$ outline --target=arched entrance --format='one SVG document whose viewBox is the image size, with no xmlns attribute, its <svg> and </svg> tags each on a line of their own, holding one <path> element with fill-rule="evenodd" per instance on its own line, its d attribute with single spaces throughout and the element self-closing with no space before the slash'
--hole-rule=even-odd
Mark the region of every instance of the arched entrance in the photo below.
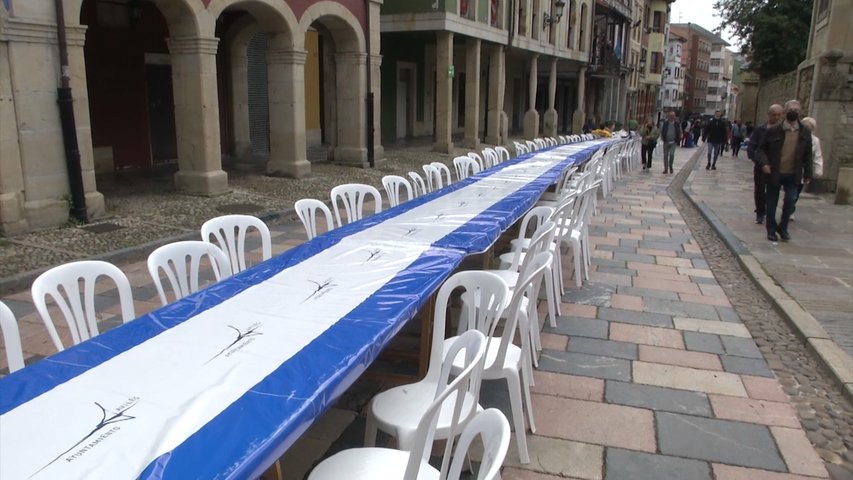
<svg viewBox="0 0 853 480">
<path fill-rule="evenodd" d="M 241 157 L 253 156 L 264 158 L 267 154 L 266 169 L 268 174 L 300 178 L 310 174 L 310 165 L 306 157 L 305 105 L 305 73 L 306 53 L 300 42 L 295 42 L 293 33 L 297 28 L 295 17 L 285 3 L 266 0 L 244 1 L 224 0 L 212 2 L 208 9 L 217 20 L 216 35 L 222 40 L 218 64 L 221 103 L 226 106 L 221 117 L 225 153 Z"/>
<path fill-rule="evenodd" d="M 315 109 L 321 113 L 322 143 L 328 147 L 328 157 L 336 161 L 364 166 L 367 162 L 367 126 L 366 111 L 367 79 L 367 56 L 364 37 L 360 24 L 351 12 L 338 3 L 330 2 L 318 2 L 307 9 L 300 20 L 301 33 L 310 40 L 312 32 L 316 32 L 321 76 L 320 81 L 320 94 L 313 105 L 305 105 L 309 109 Z"/>
</svg>

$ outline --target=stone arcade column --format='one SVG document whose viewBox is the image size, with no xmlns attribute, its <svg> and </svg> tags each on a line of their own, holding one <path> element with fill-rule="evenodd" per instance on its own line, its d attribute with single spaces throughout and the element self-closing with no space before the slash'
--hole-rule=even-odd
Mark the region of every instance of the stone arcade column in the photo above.
<svg viewBox="0 0 853 480">
<path fill-rule="evenodd" d="M 480 146 L 479 133 L 480 91 L 480 74 L 481 40 L 477 38 L 470 38 L 467 40 L 466 57 L 465 114 L 464 141 L 463 143 L 465 147 L 477 150 Z"/>
<path fill-rule="evenodd" d="M 573 113 L 572 126 L 571 132 L 574 134 L 578 134 L 582 133 L 585 120 L 585 88 L 587 67 L 581 67 L 578 73 L 577 86 L 577 106 Z"/>
<path fill-rule="evenodd" d="M 307 58 L 307 51 L 268 49 L 266 57 L 267 63 L 270 137 L 270 158 L 267 164 L 267 174 L 274 176 L 285 176 L 295 178 L 301 178 L 311 174 L 311 166 L 307 159 L 306 147 L 304 66 Z"/>
<path fill-rule="evenodd" d="M 437 33 L 436 62 L 436 81 L 437 85 L 436 94 L 436 129 L 433 150 L 445 153 L 452 153 L 453 145 L 451 137 L 452 128 L 451 124 L 452 118 L 452 79 L 447 71 L 453 63 L 453 32 L 441 31 Z"/>
<path fill-rule="evenodd" d="M 539 136 L 539 115 L 535 107 L 535 103 L 537 91 L 538 75 L 538 54 L 534 54 L 531 59 L 529 77 L 529 109 L 525 112 L 524 119 L 523 134 L 525 139 L 532 139 Z"/>
<path fill-rule="evenodd" d="M 58 71 L 58 54 L 55 25 L 45 22 L 32 22 L 18 18 L 6 18 L 3 30 L 3 41 L 0 47 L 0 233 L 15 234 L 38 228 L 56 226 L 69 221 L 69 206 L 63 196 L 70 192 L 62 133 L 57 103 Z M 69 25 L 66 30 L 72 91 L 84 190 L 89 218 L 95 218 L 104 214 L 104 198 L 96 189 L 84 55 L 85 27 Z"/>
<path fill-rule="evenodd" d="M 217 37 L 180 37 L 169 39 L 168 46 L 171 54 L 179 171 L 174 175 L 177 189 L 191 194 L 206 195 L 216 195 L 228 192 L 227 175 L 221 168 L 221 155 L 216 64 Z"/>
<path fill-rule="evenodd" d="M 335 161 L 363 167 L 367 167 L 366 128 L 366 54 L 351 52 L 335 54 L 337 91 L 337 141 L 334 152 Z"/>
<path fill-rule="evenodd" d="M 505 79 L 506 75 L 505 58 L 505 47 L 502 45 L 492 45 L 491 50 L 489 81 L 489 102 L 487 114 L 488 122 L 488 130 L 486 133 L 486 143 L 493 145 L 502 145 L 506 139 L 501 136 L 501 127 L 503 112 L 503 104 L 505 93 Z"/>
<path fill-rule="evenodd" d="M 369 32 L 370 44 L 370 50 L 368 53 L 370 57 L 371 89 L 374 95 L 373 108 L 373 118 L 374 134 L 373 138 L 374 150 L 374 157 L 375 165 L 378 166 L 385 162 L 384 146 L 381 143 L 381 66 L 382 62 L 380 28 L 381 8 L 384 0 L 370 0 L 368 11 L 370 18 L 371 31 Z"/>
<path fill-rule="evenodd" d="M 551 59 L 549 78 L 548 102 L 548 108 L 544 115 L 544 136 L 550 137 L 554 137 L 557 135 L 558 113 L 555 108 L 556 100 L 557 68 L 557 58 L 555 57 Z"/>
</svg>

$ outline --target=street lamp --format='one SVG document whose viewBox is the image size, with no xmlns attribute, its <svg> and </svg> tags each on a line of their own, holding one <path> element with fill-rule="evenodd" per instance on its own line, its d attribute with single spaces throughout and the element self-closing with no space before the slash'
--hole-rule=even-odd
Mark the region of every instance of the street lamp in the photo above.
<svg viewBox="0 0 853 480">
<path fill-rule="evenodd" d="M 559 22 L 563 14 L 563 11 L 567 3 L 563 0 L 556 0 L 553 5 L 555 12 L 552 16 L 549 12 L 544 12 L 543 17 L 543 30 L 549 27 L 548 26 Z"/>
</svg>

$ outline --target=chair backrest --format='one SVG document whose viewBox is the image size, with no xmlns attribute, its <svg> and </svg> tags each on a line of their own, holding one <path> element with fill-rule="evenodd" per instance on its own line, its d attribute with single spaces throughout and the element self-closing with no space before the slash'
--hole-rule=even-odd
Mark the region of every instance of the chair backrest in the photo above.
<svg viewBox="0 0 853 480">
<path fill-rule="evenodd" d="M 432 167 L 433 166 L 439 171 L 441 183 L 438 188 L 452 184 L 452 177 L 450 169 L 448 166 L 441 162 L 431 162 Z"/>
<path fill-rule="evenodd" d="M 302 222 L 307 234 L 308 240 L 312 239 L 320 233 L 317 229 L 317 220 L 318 212 L 321 212 L 326 222 L 326 231 L 334 229 L 334 218 L 331 211 L 324 202 L 317 199 L 310 198 L 306 198 L 295 201 L 294 208 L 296 213 Z"/>
<path fill-rule="evenodd" d="M 498 163 L 501 163 L 510 159 L 510 154 L 508 149 L 502 146 L 496 146 L 495 149 L 498 155 Z"/>
<path fill-rule="evenodd" d="M 152 252 L 148 257 L 147 264 L 149 272 L 153 280 L 162 304 L 166 306 L 169 302 L 160 277 L 160 270 L 164 271 L 176 300 L 180 299 L 199 290 L 199 277 L 201 262 L 206 256 L 211 265 L 216 281 L 229 277 L 232 273 L 227 255 L 215 245 L 206 242 L 196 241 L 181 241 L 162 246 Z"/>
<path fill-rule="evenodd" d="M 553 254 L 546 249 L 535 254 L 529 253 L 525 259 L 528 265 L 524 272 L 520 275 L 513 291 L 509 304 L 504 312 L 506 320 L 503 324 L 503 330 L 499 339 L 500 343 L 493 356 L 485 367 L 498 373 L 503 368 L 508 347 L 516 337 L 516 331 L 518 330 L 522 350 L 528 355 L 530 351 L 528 328 L 539 328 L 538 319 L 538 300 L 542 282 L 547 267 L 553 264 Z M 480 331 L 487 335 L 487 340 L 492 341 L 497 325 L 493 325 L 488 332 Z M 527 298 L 525 315 L 519 315 L 525 306 L 524 298 Z"/>
<path fill-rule="evenodd" d="M 484 162 L 482 158 L 478 153 L 474 152 L 470 152 L 465 155 L 475 160 L 479 166 L 481 172 L 484 168 Z"/>
<path fill-rule="evenodd" d="M 526 145 L 516 141 L 514 141 L 513 144 L 516 152 L 516 156 L 517 156 L 528 153 L 528 148 Z"/>
<path fill-rule="evenodd" d="M 413 194 L 415 198 L 424 195 L 429 192 L 426 184 L 423 178 L 419 173 L 413 171 L 409 171 L 408 175 L 412 180 L 411 184 L 413 188 Z"/>
<path fill-rule="evenodd" d="M 454 168 L 455 168 L 458 180 L 462 180 L 480 171 L 479 166 L 475 159 L 467 156 L 460 156 L 453 159 Z"/>
<path fill-rule="evenodd" d="M 522 219 L 519 230 L 519 239 L 529 238 L 527 236 L 531 228 L 534 230 L 551 218 L 555 209 L 549 206 L 535 206 L 528 211 Z"/>
<path fill-rule="evenodd" d="M 383 185 L 389 200 L 390 207 L 398 206 L 401 201 L 412 200 L 414 197 L 411 183 L 403 177 L 395 175 L 387 175 L 382 178 Z M 401 187 L 405 189 L 407 195 L 407 199 L 400 199 L 400 191 Z"/>
<path fill-rule="evenodd" d="M 477 414 L 465 427 L 459 437 L 447 477 L 448 480 L 458 480 L 473 440 L 479 436 L 483 445 L 482 458 L 478 471 L 477 480 L 492 480 L 500 478 L 499 474 L 507 452 L 511 435 L 509 422 L 501 411 L 495 408 L 489 408 Z"/>
<path fill-rule="evenodd" d="M 59 308 L 69 328 L 74 345 L 99 334 L 95 304 L 95 286 L 99 277 L 107 277 L 115 283 L 118 292 L 123 322 L 127 322 L 135 318 L 133 299 L 130 284 L 124 273 L 117 267 L 107 262 L 90 260 L 67 263 L 53 268 L 40 275 L 33 283 L 31 290 L 33 301 L 57 350 L 61 351 L 65 349 L 61 342 L 48 309 L 47 299 L 49 295 Z"/>
<path fill-rule="evenodd" d="M 341 226 L 345 225 L 344 220 L 340 213 L 339 199 L 343 205 L 346 215 L 346 223 L 348 224 L 363 218 L 363 209 L 365 200 L 368 195 L 373 196 L 374 208 L 374 213 L 380 213 L 382 209 L 382 200 L 379 190 L 370 185 L 354 183 L 349 183 L 336 186 L 331 189 L 330 196 L 337 225 Z"/>
<path fill-rule="evenodd" d="M 424 177 L 426 181 L 426 185 L 429 192 L 432 192 L 440 188 L 442 183 L 441 179 L 441 175 L 437 168 L 431 164 L 423 164 L 422 168 L 424 172 Z"/>
<path fill-rule="evenodd" d="M 573 166 L 564 170 L 561 174 L 561 176 L 557 183 L 555 192 L 558 195 L 563 195 L 567 192 L 570 187 L 572 176 L 577 170 L 577 166 Z"/>
<path fill-rule="evenodd" d="M 539 148 L 538 144 L 535 141 L 527 140 L 525 142 L 528 152 L 532 152 L 538 149 Z"/>
<path fill-rule="evenodd" d="M 2 333 L 7 360 L 8 369 L 10 373 L 18 370 L 24 367 L 24 361 L 19 330 L 16 320 L 13 313 L 6 304 L 0 301 L 0 333 Z"/>
<path fill-rule="evenodd" d="M 264 222 L 256 217 L 248 215 L 225 215 L 208 220 L 201 226 L 201 236 L 203 241 L 216 244 L 229 256 L 232 273 L 241 272 L 247 268 L 246 260 L 245 245 L 248 232 L 252 229 L 257 230 L 261 238 L 262 254 L 262 259 L 267 261 L 271 256 L 271 237 L 270 230 Z"/>
<path fill-rule="evenodd" d="M 460 312 L 460 322 L 464 322 L 457 331 L 462 332 L 473 329 L 478 325 L 491 325 L 503 315 L 504 307 L 509 303 L 510 292 L 506 282 L 499 276 L 489 271 L 477 270 L 457 272 L 447 280 L 439 290 L 436 296 L 430 364 L 426 376 L 428 378 L 437 378 L 441 364 L 448 306 L 450 302 L 451 294 L 458 289 L 464 290 L 470 299 L 462 304 L 466 311 Z"/>
<path fill-rule="evenodd" d="M 484 162 L 484 169 L 490 168 L 498 164 L 499 160 L 497 152 L 492 148 L 486 148 L 482 151 Z"/>
<path fill-rule="evenodd" d="M 527 249 L 523 253 L 521 248 L 515 249 L 512 261 L 509 270 L 523 273 L 526 266 L 538 252 L 542 251 L 545 247 L 553 241 L 556 225 L 553 221 L 549 220 L 538 226 L 531 236 Z"/>
<path fill-rule="evenodd" d="M 562 197 L 551 218 L 556 223 L 557 227 L 555 231 L 555 242 L 559 247 L 565 235 L 569 234 L 576 224 L 579 218 L 580 203 L 580 190 L 573 189 L 567 194 Z"/>
<path fill-rule="evenodd" d="M 448 351 L 446 360 L 442 360 L 442 353 L 439 349 L 438 361 L 442 363 L 440 374 L 437 380 L 436 396 L 421 418 L 416 429 L 414 445 L 409 457 L 403 479 L 417 479 L 421 464 L 429 459 L 432 449 L 437 423 L 446 401 L 453 401 L 453 408 L 450 421 L 450 436 L 446 443 L 439 478 L 447 478 L 455 435 L 459 433 L 463 406 L 467 395 L 465 393 L 478 388 L 482 375 L 483 362 L 486 350 L 486 340 L 483 334 L 473 329 L 458 337 Z M 451 368 L 454 360 L 461 355 L 463 359 L 461 372 L 450 381 Z M 435 358 L 434 356 L 431 360 L 431 366 Z M 440 340 L 438 348 L 442 348 Z"/>
</svg>

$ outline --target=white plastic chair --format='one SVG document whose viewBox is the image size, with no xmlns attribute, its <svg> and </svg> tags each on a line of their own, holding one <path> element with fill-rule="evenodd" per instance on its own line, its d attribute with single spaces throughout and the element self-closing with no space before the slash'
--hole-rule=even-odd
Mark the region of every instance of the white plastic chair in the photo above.
<svg viewBox="0 0 853 480">
<path fill-rule="evenodd" d="M 481 170 L 476 160 L 467 156 L 454 157 L 453 162 L 457 177 L 460 181 L 472 175 L 477 173 Z"/>
<path fill-rule="evenodd" d="M 251 229 L 255 229 L 260 234 L 262 249 L 262 260 L 268 260 L 271 256 L 271 237 L 270 230 L 264 222 L 256 217 L 248 215 L 225 215 L 208 220 L 201 227 L 201 234 L 202 240 L 216 245 L 229 256 L 231 269 L 234 274 L 247 269 L 245 246 L 247 235 Z"/>
<path fill-rule="evenodd" d="M 19 330 L 16 320 L 12 311 L 2 302 L 0 302 L 0 333 L 2 333 L 7 360 L 8 371 L 11 373 L 24 368 L 24 360 Z"/>
<path fill-rule="evenodd" d="M 230 262 L 227 255 L 215 245 L 206 242 L 196 241 L 180 241 L 159 247 L 150 254 L 147 261 L 148 270 L 153 280 L 162 304 L 166 306 L 169 302 L 160 277 L 160 270 L 164 271 L 176 300 L 180 299 L 199 290 L 199 273 L 202 260 L 206 257 L 209 261 L 215 277 L 216 281 L 231 276 Z"/>
<path fill-rule="evenodd" d="M 519 278 L 507 307 L 501 316 L 506 318 L 500 336 L 495 336 L 499 319 L 486 316 L 475 316 L 470 293 L 463 295 L 463 307 L 465 315 L 460 315 L 459 332 L 475 328 L 488 337 L 486 356 L 483 376 L 483 380 L 494 380 L 505 379 L 508 388 L 520 462 L 525 464 L 530 462 L 526 439 L 526 430 L 524 426 L 524 412 L 526 404 L 528 424 L 532 433 L 536 431 L 530 394 L 530 386 L 532 382 L 532 370 L 531 363 L 533 355 L 530 345 L 531 340 L 538 337 L 538 314 L 536 306 L 543 276 L 546 270 L 552 263 L 552 254 L 546 251 L 538 254 Z M 445 350 L 449 350 L 458 337 L 452 337 L 445 340 Z M 521 341 L 520 347 L 512 343 L 517 330 Z"/>
<path fill-rule="evenodd" d="M 424 172 L 424 177 L 426 182 L 426 186 L 429 192 L 435 191 L 442 187 L 441 174 L 435 166 L 431 164 L 423 164 L 422 168 Z"/>
<path fill-rule="evenodd" d="M 478 414 L 465 428 L 460 435 L 447 478 L 451 480 L 456 480 L 460 478 L 463 465 L 464 453 L 469 451 L 471 443 L 479 435 L 483 446 L 482 458 L 476 480 L 500 480 L 500 471 L 508 449 L 511 434 L 509 424 L 505 416 L 499 409 L 489 408 Z"/>
<path fill-rule="evenodd" d="M 334 218 L 331 211 L 324 202 L 317 199 L 310 198 L 306 198 L 295 201 L 294 208 L 298 216 L 302 222 L 307 234 L 308 240 L 312 239 L 320 233 L 317 229 L 317 222 L 318 212 L 322 213 L 326 223 L 326 231 L 331 231 L 334 227 Z"/>
<path fill-rule="evenodd" d="M 443 186 L 447 186 L 451 185 L 452 181 L 452 177 L 451 172 L 448 166 L 441 162 L 431 162 L 432 167 L 433 166 L 438 170 L 441 183 L 437 188 L 442 188 Z"/>
<path fill-rule="evenodd" d="M 525 144 L 527 146 L 528 152 L 532 152 L 538 150 L 540 147 L 538 143 L 535 141 L 527 140 L 526 139 Z"/>
<path fill-rule="evenodd" d="M 510 159 L 510 154 L 508 149 L 502 146 L 496 146 L 495 149 L 498 155 L 498 163 L 501 163 Z"/>
<path fill-rule="evenodd" d="M 513 142 L 513 143 L 516 153 L 516 157 L 521 155 L 524 154 L 528 153 L 529 150 L 527 145 L 516 141 Z"/>
<path fill-rule="evenodd" d="M 499 160 L 497 152 L 492 148 L 486 148 L 482 151 L 484 162 L 484 169 L 490 168 L 498 164 Z"/>
<path fill-rule="evenodd" d="M 459 346 L 452 353 L 454 358 L 458 355 L 463 355 L 465 369 L 448 384 L 451 364 L 443 365 L 436 382 L 429 393 L 429 402 L 425 408 L 416 408 L 418 412 L 412 412 L 415 428 L 409 448 L 396 449 L 368 447 L 344 450 L 322 461 L 308 476 L 308 480 L 319 480 L 436 479 L 447 479 L 454 435 L 464 433 L 461 427 L 472 424 L 469 435 L 483 428 L 479 422 L 474 422 L 474 415 L 466 416 L 467 392 L 480 381 L 485 349 L 485 337 L 480 332 L 472 330 L 458 340 Z M 437 469 L 428 463 L 436 433 L 436 424 L 447 423 L 452 433 L 445 445 L 441 469 Z M 494 469 L 494 462 L 487 462 L 489 472 Z M 469 441 L 466 434 L 466 447 Z M 458 449 L 457 456 L 462 456 Z"/>
<path fill-rule="evenodd" d="M 415 198 L 419 197 L 426 194 L 430 192 L 427 187 L 426 183 L 421 175 L 411 170 L 408 174 L 412 181 L 411 184 L 413 188 L 413 193 Z"/>
<path fill-rule="evenodd" d="M 412 200 L 414 197 L 411 184 L 403 177 L 395 175 L 387 175 L 382 178 L 383 185 L 389 200 L 389 205 L 392 207 L 398 206 L 401 201 L 400 189 L 404 188 L 406 192 L 407 196 L 406 200 Z"/>
<path fill-rule="evenodd" d="M 469 317 L 479 324 L 486 324 L 499 318 L 509 301 L 509 290 L 506 283 L 497 275 L 484 271 L 464 271 L 455 274 L 446 281 L 439 290 L 436 298 L 430 361 L 426 376 L 419 382 L 392 388 L 376 395 L 367 408 L 365 436 L 365 446 L 375 446 L 377 431 L 381 430 L 395 437 L 401 450 L 410 450 L 414 449 L 418 424 L 435 397 L 437 388 L 441 386 L 444 369 L 450 368 L 453 356 L 446 362 L 444 347 L 446 315 L 451 293 L 458 288 L 470 293 L 478 301 L 470 302 Z M 477 411 L 479 396 L 479 383 L 466 390 L 460 423 L 467 423 Z M 451 439 L 456 433 L 448 421 L 450 405 L 445 405 L 435 428 L 435 439 Z"/>
<path fill-rule="evenodd" d="M 107 262 L 91 260 L 67 263 L 53 268 L 40 275 L 33 283 L 31 290 L 33 301 L 57 350 L 61 351 L 65 349 L 61 342 L 48 309 L 47 296 L 51 297 L 59 308 L 69 328 L 74 345 L 99 334 L 98 321 L 95 305 L 95 285 L 100 276 L 107 277 L 115 283 L 118 292 L 123 323 L 127 323 L 135 318 L 134 304 L 129 281 L 123 272 L 117 267 Z M 82 280 L 82 292 L 80 286 Z"/>
<path fill-rule="evenodd" d="M 474 152 L 470 152 L 466 154 L 469 158 L 470 158 L 474 159 L 480 167 L 480 171 L 484 170 L 484 162 L 481 156 L 478 154 Z"/>
<path fill-rule="evenodd" d="M 380 213 L 382 209 L 382 200 L 380 192 L 374 187 L 370 185 L 354 183 L 349 183 L 336 186 L 331 189 L 330 194 L 337 226 L 341 226 L 345 225 L 344 221 L 340 213 L 339 199 L 343 205 L 346 215 L 346 224 L 363 219 L 364 204 L 366 197 L 369 195 L 373 197 L 374 207 L 374 213 Z"/>
</svg>

